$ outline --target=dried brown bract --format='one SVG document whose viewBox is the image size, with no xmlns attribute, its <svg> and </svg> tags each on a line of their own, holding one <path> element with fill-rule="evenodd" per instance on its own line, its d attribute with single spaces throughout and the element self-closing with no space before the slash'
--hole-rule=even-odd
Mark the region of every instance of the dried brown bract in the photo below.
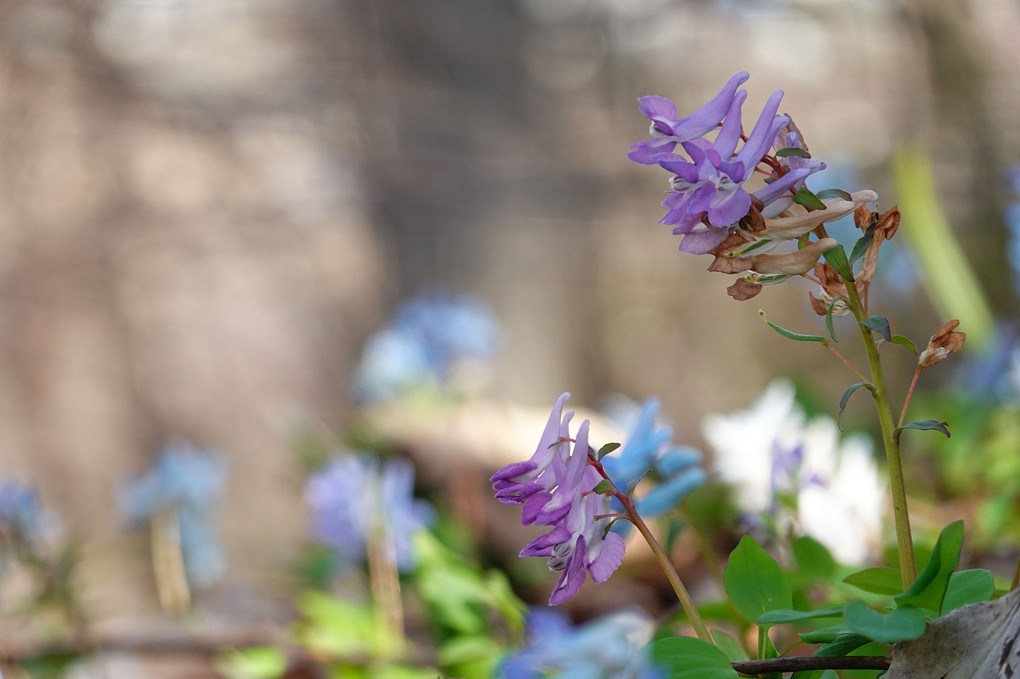
<svg viewBox="0 0 1020 679">
<path fill-rule="evenodd" d="M 919 354 L 918 365 L 923 368 L 930 367 L 944 360 L 951 354 L 962 348 L 966 336 L 964 332 L 954 331 L 961 321 L 954 319 L 943 324 L 931 338 L 927 348 Z"/>
</svg>

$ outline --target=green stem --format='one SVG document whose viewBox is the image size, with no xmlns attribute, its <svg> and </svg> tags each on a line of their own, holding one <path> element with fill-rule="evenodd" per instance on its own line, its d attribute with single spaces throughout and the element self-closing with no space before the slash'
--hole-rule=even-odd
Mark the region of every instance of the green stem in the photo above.
<svg viewBox="0 0 1020 679">
<path fill-rule="evenodd" d="M 647 542 L 660 566 L 665 574 L 698 637 L 704 641 L 714 644 L 714 640 L 699 613 L 696 606 L 664 549 L 646 524 L 637 512 L 633 502 L 624 494 L 617 491 L 616 496 L 624 506 L 631 521 Z"/>
<path fill-rule="evenodd" d="M 916 574 L 902 463 L 891 409 L 877 348 L 873 340 L 870 329 L 863 325 L 866 315 L 862 302 L 853 281 L 846 284 L 849 306 L 857 321 L 867 353 L 872 375 L 872 382 L 887 460 L 899 557 L 899 562 L 902 582 L 905 590 L 915 580 Z"/>
</svg>

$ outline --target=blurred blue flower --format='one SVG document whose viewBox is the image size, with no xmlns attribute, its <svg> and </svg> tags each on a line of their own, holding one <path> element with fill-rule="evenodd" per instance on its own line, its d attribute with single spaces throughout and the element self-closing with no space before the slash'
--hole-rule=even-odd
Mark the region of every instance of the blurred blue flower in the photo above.
<svg viewBox="0 0 1020 679">
<path fill-rule="evenodd" d="M 1008 232 L 1007 259 L 1012 269 L 1013 287 L 1015 294 L 1020 295 L 1020 163 L 1009 168 L 1005 175 L 1006 182 L 1013 195 L 1013 201 L 1006 207 L 1004 217 Z"/>
<path fill-rule="evenodd" d="M 30 546 L 42 539 L 59 527 L 59 520 L 54 513 L 44 510 L 41 505 L 38 494 L 33 486 L 16 481 L 6 481 L 0 484 L 0 543 L 12 542 Z"/>
<path fill-rule="evenodd" d="M 648 470 L 654 470 L 660 480 L 654 487 L 643 494 L 635 503 L 639 513 L 646 518 L 654 518 L 670 511 L 687 495 L 706 480 L 706 474 L 698 465 L 701 460 L 701 453 L 690 447 L 673 445 L 673 429 L 657 424 L 657 417 L 661 405 L 659 399 L 651 398 L 644 403 L 636 416 L 630 413 L 633 409 L 619 404 L 615 406 L 617 421 L 631 428 L 622 447 L 602 459 L 603 466 L 617 488 L 629 494 Z M 616 531 L 626 531 L 629 523 L 618 522 L 613 526 Z M 613 511 L 623 511 L 615 503 Z"/>
<path fill-rule="evenodd" d="M 658 679 L 666 675 L 652 665 L 647 646 L 655 627 L 646 614 L 632 611 L 619 612 L 574 628 L 566 617 L 552 611 L 535 609 L 527 618 L 528 638 L 525 647 L 505 660 L 499 676 L 505 679 L 541 679 L 547 677 L 566 679 Z"/>
<path fill-rule="evenodd" d="M 368 339 L 364 349 L 361 362 L 354 374 L 355 396 L 365 401 L 381 401 L 395 398 L 409 387 L 432 383 L 441 385 L 447 382 L 455 365 L 465 359 L 490 359 L 499 343 L 500 328 L 486 307 L 477 299 L 444 295 L 431 295 L 414 298 L 398 309 L 389 325 Z"/>
<path fill-rule="evenodd" d="M 160 512 L 171 510 L 176 512 L 179 523 L 182 554 L 189 581 L 197 585 L 208 585 L 219 579 L 226 572 L 226 558 L 211 521 L 211 514 L 217 505 L 228 473 L 228 466 L 224 457 L 202 451 L 185 440 L 175 439 L 166 443 L 159 452 L 155 465 L 145 474 L 121 485 L 117 493 L 121 508 L 132 522 L 139 525 L 150 522 Z"/>
<path fill-rule="evenodd" d="M 414 566 L 413 534 L 427 527 L 433 517 L 433 510 L 426 502 L 413 498 L 414 469 L 408 461 L 394 459 L 385 462 L 380 469 L 379 461 L 366 455 L 347 455 L 334 459 L 308 479 L 303 493 L 312 512 L 311 531 L 316 540 L 333 549 L 343 567 L 364 562 L 369 540 L 381 539 L 398 570 L 405 571 Z"/>
</svg>

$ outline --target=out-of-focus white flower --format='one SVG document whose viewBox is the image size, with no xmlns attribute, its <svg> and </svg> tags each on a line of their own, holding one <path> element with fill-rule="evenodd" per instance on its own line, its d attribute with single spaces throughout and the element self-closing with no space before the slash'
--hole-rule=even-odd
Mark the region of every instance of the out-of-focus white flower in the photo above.
<svg viewBox="0 0 1020 679">
<path fill-rule="evenodd" d="M 836 422 L 829 417 L 821 416 L 808 421 L 794 400 L 794 387 L 787 380 L 774 381 L 749 409 L 727 415 L 709 415 L 703 422 L 703 433 L 714 450 L 715 465 L 722 479 L 735 487 L 737 501 L 743 510 L 752 514 L 770 513 L 781 529 L 791 528 L 814 538 L 826 546 L 837 560 L 847 564 L 862 564 L 880 545 L 883 512 L 885 507 L 885 487 L 873 457 L 871 440 L 861 435 L 840 436 Z M 779 502 L 780 495 L 792 500 L 792 504 Z"/>
</svg>

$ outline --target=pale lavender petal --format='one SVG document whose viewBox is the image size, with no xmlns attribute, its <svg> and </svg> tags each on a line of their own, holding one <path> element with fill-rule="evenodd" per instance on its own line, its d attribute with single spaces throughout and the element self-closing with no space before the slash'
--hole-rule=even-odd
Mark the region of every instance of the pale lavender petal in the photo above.
<svg viewBox="0 0 1020 679">
<path fill-rule="evenodd" d="M 679 250 L 691 254 L 706 254 L 718 247 L 726 237 L 729 229 L 712 229 L 704 231 L 699 231 L 686 234 L 680 244 Z"/>
<path fill-rule="evenodd" d="M 522 510 L 522 525 L 530 525 L 536 521 L 545 506 L 551 500 L 552 496 L 549 492 L 534 493 L 523 503 Z"/>
<path fill-rule="evenodd" d="M 628 159 L 642 164 L 651 165 L 656 163 L 655 157 L 660 154 L 672 152 L 678 142 L 671 140 L 660 138 L 643 141 L 631 145 L 632 150 L 627 153 Z"/>
<path fill-rule="evenodd" d="M 606 537 L 597 556 L 593 559 L 588 568 L 594 582 L 599 583 L 606 581 L 621 564 L 625 550 L 625 543 L 622 537 L 615 533 L 609 532 Z M 578 549 L 580 548 L 580 539 Z"/>
<path fill-rule="evenodd" d="M 520 553 L 520 557 L 531 556 L 549 556 L 554 546 L 568 541 L 572 537 L 570 531 L 561 526 L 556 526 L 551 531 L 536 538 L 529 543 Z"/>
<path fill-rule="evenodd" d="M 585 561 L 585 549 L 584 536 L 579 536 L 574 552 L 569 559 L 567 566 L 563 571 L 560 578 L 549 599 L 549 606 L 559 605 L 577 593 L 586 578 Z"/>
<path fill-rule="evenodd" d="M 716 127 L 725 117 L 736 94 L 737 88 L 750 77 L 747 72 L 741 72 L 734 75 L 714 98 L 688 117 L 680 121 L 673 126 L 673 134 L 683 139 L 689 139 L 702 136 Z"/>
<path fill-rule="evenodd" d="M 766 205 L 767 205 L 782 196 L 782 194 L 799 182 L 806 178 L 812 172 L 810 168 L 800 168 L 802 169 L 792 170 L 782 177 L 752 193 Z"/>
<path fill-rule="evenodd" d="M 741 130 L 741 107 L 746 98 L 746 92 L 740 91 L 734 99 L 714 143 L 720 154 L 725 158 L 732 156 L 740 138 Z"/>
<path fill-rule="evenodd" d="M 709 222 L 718 227 L 724 227 L 732 225 L 748 214 L 751 206 L 751 197 L 742 189 L 738 187 L 727 195 L 722 191 L 717 191 L 713 204 L 707 209 Z"/>
<path fill-rule="evenodd" d="M 780 90 L 774 93 L 767 102 L 751 134 L 736 157 L 749 168 L 755 167 L 770 148 L 772 141 L 780 129 L 789 123 L 789 118 L 785 116 L 775 116 L 784 93 Z"/>
<path fill-rule="evenodd" d="M 677 110 L 675 104 L 670 99 L 656 95 L 650 95 L 637 99 L 641 113 L 654 122 L 663 121 L 669 121 L 670 124 L 664 128 L 656 127 L 664 134 L 673 134 L 672 124 L 677 120 Z"/>
</svg>

